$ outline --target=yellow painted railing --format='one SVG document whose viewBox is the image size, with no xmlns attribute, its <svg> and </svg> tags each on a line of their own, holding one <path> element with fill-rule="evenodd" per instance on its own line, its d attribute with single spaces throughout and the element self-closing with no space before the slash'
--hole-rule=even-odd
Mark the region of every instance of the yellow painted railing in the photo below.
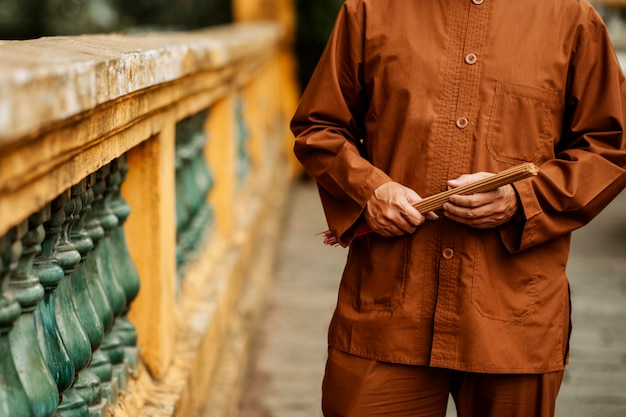
<svg viewBox="0 0 626 417">
<path fill-rule="evenodd" d="M 115 196 L 118 187 L 131 215 L 117 215 L 140 285 L 138 294 L 126 295 L 129 310 L 113 315 L 116 321 L 129 320 L 137 334 L 138 363 L 123 363 L 125 375 L 118 375 L 117 388 L 102 391 L 107 406 L 56 415 L 123 416 L 226 416 L 236 405 L 250 337 L 269 278 L 283 209 L 296 165 L 292 158 L 288 121 L 297 100 L 293 63 L 282 26 L 269 21 L 234 24 L 195 32 L 58 37 L 16 42 L 0 42 L 0 229 L 2 260 L 2 297 L 0 301 L 0 348 L 8 355 L 0 371 L 16 375 L 20 386 L 0 387 L 0 415 L 21 406 L 20 416 L 44 416 L 63 404 L 65 391 L 39 395 L 50 399 L 47 409 L 35 401 L 30 379 L 20 373 L 16 323 L 28 322 L 27 332 L 37 331 L 40 357 L 46 335 L 30 322 L 44 303 L 40 294 L 34 298 L 40 303 L 29 312 L 18 293 L 27 281 L 25 272 L 40 268 L 47 240 L 39 228 L 45 226 L 45 234 L 52 235 L 55 209 L 73 219 L 63 224 L 68 234 L 82 232 L 81 205 L 87 210 L 90 195 L 96 195 L 95 210 Z M 203 222 L 193 223 L 190 215 L 181 222 L 182 198 L 203 205 Z M 178 257 L 185 223 L 195 227 L 193 249 Z M 115 269 L 122 260 L 113 247 L 100 260 Z M 67 268 L 64 279 L 77 283 L 86 272 L 77 272 Z M 72 303 L 80 322 L 82 307 L 75 293 Z M 196 126 L 187 139 L 181 137 L 186 125 Z M 111 186 L 98 195 L 98 183 Z M 186 163 L 192 171 L 180 173 Z M 62 229 L 55 241 L 64 241 Z M 20 250 L 30 246 L 32 255 Z M 10 397 L 17 390 L 26 394 Z M 113 245 L 104 234 L 107 247 Z"/>
</svg>

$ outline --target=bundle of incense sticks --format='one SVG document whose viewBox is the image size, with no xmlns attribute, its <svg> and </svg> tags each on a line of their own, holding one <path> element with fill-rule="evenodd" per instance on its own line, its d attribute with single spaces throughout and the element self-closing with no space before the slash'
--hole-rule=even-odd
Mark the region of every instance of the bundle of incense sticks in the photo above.
<svg viewBox="0 0 626 417">
<path fill-rule="evenodd" d="M 426 213 L 432 211 L 441 209 L 445 202 L 453 195 L 469 195 L 477 193 L 486 192 L 494 190 L 501 186 L 513 183 L 526 178 L 537 175 L 539 169 L 532 163 L 524 163 L 480 180 L 451 189 L 442 192 L 425 198 L 412 204 L 420 213 Z M 334 246 L 338 245 L 338 241 L 328 229 L 321 233 L 324 237 L 324 244 Z M 358 227 L 358 229 L 355 235 L 357 237 L 373 232 L 366 223 Z"/>
</svg>

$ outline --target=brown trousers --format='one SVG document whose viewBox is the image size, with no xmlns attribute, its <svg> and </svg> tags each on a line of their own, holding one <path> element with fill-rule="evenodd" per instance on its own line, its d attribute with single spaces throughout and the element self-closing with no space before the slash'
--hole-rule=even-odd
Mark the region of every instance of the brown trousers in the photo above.
<svg viewBox="0 0 626 417">
<path fill-rule="evenodd" d="M 445 417 L 449 394 L 453 397 L 459 417 L 554 417 L 557 396 L 563 377 L 563 371 L 537 375 L 531 374 L 480 374 L 409 365 L 401 365 L 375 361 L 355 356 L 330 348 L 322 388 L 322 408 L 325 417 Z"/>
</svg>

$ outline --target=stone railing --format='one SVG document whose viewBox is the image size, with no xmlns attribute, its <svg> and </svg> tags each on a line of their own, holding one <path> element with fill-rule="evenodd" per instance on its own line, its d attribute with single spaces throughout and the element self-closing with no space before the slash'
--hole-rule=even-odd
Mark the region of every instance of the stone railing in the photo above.
<svg viewBox="0 0 626 417">
<path fill-rule="evenodd" d="M 59 37 L 17 42 L 0 42 L 0 327 L 0 417 L 85 416 L 227 416 L 237 402 L 250 336 L 270 277 L 281 218 L 294 169 L 288 121 L 297 100 L 292 63 L 280 26 L 267 22 L 233 24 L 195 32 Z"/>
</svg>

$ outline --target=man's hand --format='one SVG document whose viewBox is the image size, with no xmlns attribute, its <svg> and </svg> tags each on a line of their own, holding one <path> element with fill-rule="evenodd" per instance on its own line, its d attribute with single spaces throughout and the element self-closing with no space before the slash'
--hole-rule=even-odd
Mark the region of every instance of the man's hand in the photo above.
<svg viewBox="0 0 626 417">
<path fill-rule="evenodd" d="M 367 203 L 364 213 L 364 216 L 367 223 L 374 232 L 386 237 L 398 236 L 414 232 L 418 226 L 422 224 L 426 219 L 435 220 L 438 218 L 434 212 L 428 213 L 424 216 L 410 204 L 422 199 L 415 191 L 396 182 L 391 181 L 383 184 L 376 189 Z"/>
<path fill-rule="evenodd" d="M 468 195 L 455 195 L 451 196 L 448 202 L 444 204 L 443 208 L 445 216 L 457 222 L 465 224 L 477 228 L 491 228 L 499 226 L 507 222 L 515 215 L 519 208 L 519 203 L 517 195 L 512 185 L 504 185 L 493 191 Z M 449 188 L 455 188 L 471 182 L 476 181 L 495 174 L 483 172 L 478 173 L 463 175 L 456 179 L 448 181 Z"/>
</svg>

